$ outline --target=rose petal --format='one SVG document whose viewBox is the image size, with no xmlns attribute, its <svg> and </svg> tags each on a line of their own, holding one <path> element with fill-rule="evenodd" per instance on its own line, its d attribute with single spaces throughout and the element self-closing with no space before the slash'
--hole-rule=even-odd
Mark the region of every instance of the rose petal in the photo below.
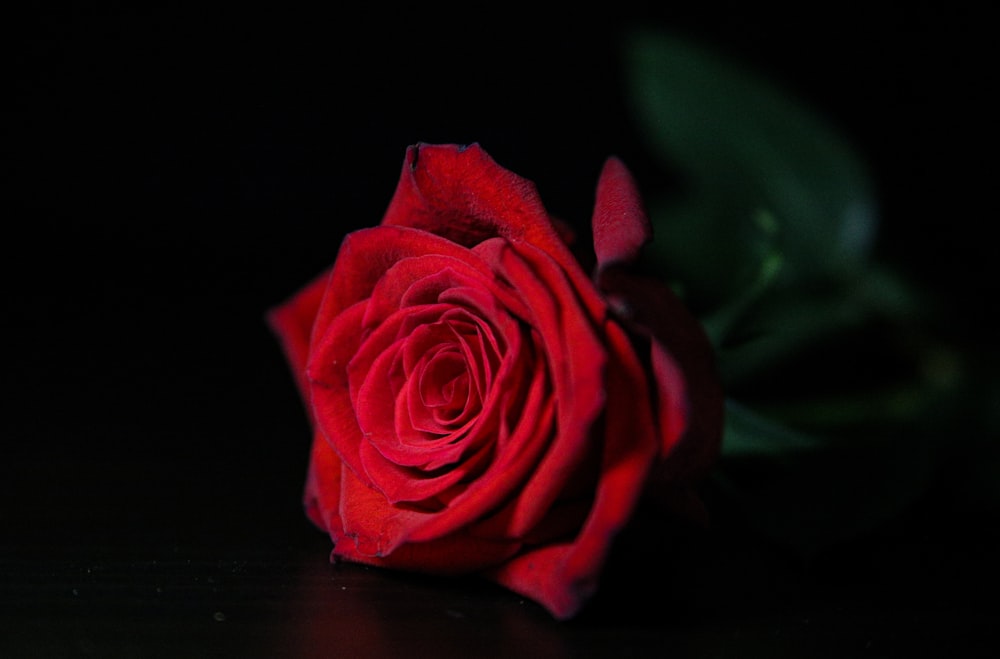
<svg viewBox="0 0 1000 659">
<path fill-rule="evenodd" d="M 516 501 L 510 520 L 510 532 L 515 535 L 527 533 L 559 495 L 576 466 L 587 454 L 587 443 L 591 441 L 590 428 L 604 407 L 605 397 L 603 374 L 606 361 L 605 349 L 596 336 L 593 319 L 564 272 L 548 255 L 527 245 L 513 245 L 500 241 L 490 241 L 477 247 L 477 251 L 531 303 L 532 317 L 527 321 L 539 335 L 540 349 L 550 370 L 553 387 L 552 397 L 557 407 L 557 433 L 550 447 Z"/>
<path fill-rule="evenodd" d="M 453 288 L 491 289 L 496 287 L 491 284 L 492 274 L 484 271 L 486 265 L 469 253 L 467 260 L 456 259 L 452 256 L 433 254 L 427 254 L 401 260 L 386 271 L 373 290 L 368 302 L 369 310 L 365 320 L 365 327 L 373 327 L 400 308 L 434 303 Z"/>
<path fill-rule="evenodd" d="M 599 178 L 592 221 L 593 235 L 598 272 L 615 263 L 631 263 L 637 260 L 642 247 L 652 239 L 652 228 L 647 216 L 634 179 L 620 159 L 612 157 L 605 162 Z"/>
<path fill-rule="evenodd" d="M 658 343 L 651 355 L 653 366 L 657 373 L 657 387 L 661 399 L 668 401 L 677 396 L 679 376 L 667 364 L 672 361 L 679 368 L 685 387 L 687 425 L 679 441 L 673 436 L 675 429 L 669 418 L 660 424 L 664 427 L 663 448 L 670 457 L 657 479 L 693 482 L 702 479 L 717 458 L 721 445 L 724 410 L 724 394 L 716 367 L 713 349 L 701 325 L 669 287 L 659 281 L 628 272 L 620 268 L 610 268 L 600 273 L 599 284 L 608 294 L 624 301 L 629 313 L 628 321 L 634 330 L 648 335 Z M 674 400 L 662 406 L 665 414 L 675 414 L 681 402 Z"/>
<path fill-rule="evenodd" d="M 317 330 L 314 334 L 318 339 L 325 335 L 327 327 L 337 315 L 350 306 L 370 297 L 376 285 L 389 269 L 406 258 L 431 254 L 451 257 L 461 261 L 469 261 L 469 251 L 441 237 L 425 232 L 403 227 L 382 226 L 358 230 L 347 235 L 340 245 L 314 324 Z"/>
<path fill-rule="evenodd" d="M 355 470 L 360 464 L 357 448 L 363 440 L 351 400 L 351 396 L 346 367 L 356 352 L 360 337 L 357 332 L 365 311 L 363 302 L 348 309 L 334 319 L 331 331 L 313 337 L 314 344 L 306 369 L 308 380 L 308 394 L 313 418 L 317 426 L 347 465 Z"/>
<path fill-rule="evenodd" d="M 502 529 L 478 527 L 485 515 L 495 508 L 498 501 L 505 501 L 512 493 L 521 491 L 525 482 L 531 478 L 541 457 L 549 446 L 554 429 L 556 413 L 543 364 L 536 362 L 531 389 L 521 404 L 506 390 L 500 406 L 518 417 L 509 423 L 502 423 L 497 432 L 499 438 L 496 449 L 490 452 L 488 467 L 471 486 L 464 488 L 448 501 L 448 507 L 411 530 L 411 538 L 416 541 L 426 540 L 455 532 L 472 524 L 477 523 L 476 536 L 489 539 L 516 538 L 506 524 Z M 517 423 L 522 419 L 531 419 L 532 423 Z"/>
<path fill-rule="evenodd" d="M 332 533 L 342 528 L 339 509 L 341 461 L 332 449 L 323 434 L 317 431 L 314 435 L 312 443 L 304 495 L 304 502 L 307 516 L 317 527 Z"/>
<path fill-rule="evenodd" d="M 343 505 L 335 520 L 387 520 L 386 535 L 373 534 L 366 528 L 359 528 L 354 525 L 334 526 L 330 532 L 334 545 L 332 558 L 389 568 L 417 570 L 427 573 L 448 574 L 465 574 L 501 563 L 518 552 L 522 544 L 515 540 L 494 540 L 475 537 L 463 530 L 424 542 L 394 543 L 392 536 L 411 525 L 419 525 L 419 519 L 427 514 L 395 508 L 386 511 L 382 501 L 348 472 L 344 472 L 343 485 L 340 495 Z"/>
<path fill-rule="evenodd" d="M 353 407 L 357 410 L 358 422 L 366 437 L 389 459 L 399 464 L 435 469 L 454 461 L 459 454 L 468 451 L 468 445 L 452 445 L 434 441 L 436 437 L 428 433 L 429 428 L 407 423 L 415 419 L 427 419 L 409 405 L 419 398 L 419 393 L 411 398 L 409 392 L 416 386 L 419 375 L 415 373 L 418 361 L 446 349 L 477 372 L 483 368 L 482 357 L 472 355 L 472 361 L 463 358 L 467 346 L 456 337 L 451 324 L 437 320 L 437 316 L 456 317 L 447 311 L 456 312 L 459 318 L 469 315 L 466 310 L 452 308 L 447 305 L 431 305 L 414 310 L 402 311 L 391 317 L 371 335 L 352 360 L 348 368 L 351 385 Z M 413 330 L 407 330 L 406 324 L 414 315 L 428 318 Z M 485 357 L 486 361 L 496 361 L 500 357 L 494 355 Z M 451 428 L 447 431 L 454 434 L 459 428 Z M 388 335 L 389 339 L 381 340 L 382 335 Z M 469 414 L 481 408 L 481 404 Z M 477 392 L 476 401 L 481 401 Z"/>
<path fill-rule="evenodd" d="M 271 329 L 277 336 L 293 373 L 299 392 L 307 399 L 308 386 L 305 371 L 311 334 L 315 318 L 329 279 L 329 270 L 317 277 L 286 302 L 268 311 L 266 319 Z"/>
<path fill-rule="evenodd" d="M 605 325 L 610 351 L 620 358 L 609 361 L 607 386 L 609 395 L 601 470 L 591 511 L 584 526 L 571 542 L 550 545 L 522 553 L 503 565 L 488 571 L 489 576 L 505 587 L 538 601 L 560 620 L 572 617 L 597 589 L 600 573 L 616 536 L 627 522 L 640 496 L 657 449 L 652 412 L 645 394 L 648 388 L 643 368 L 632 351 L 629 339 L 617 324 L 610 322 Z"/>
<path fill-rule="evenodd" d="M 680 368 L 670 352 L 658 340 L 652 340 L 650 348 L 650 361 L 654 379 L 660 430 L 660 455 L 666 456 L 672 453 L 677 443 L 690 426 L 690 414 L 688 394 L 688 385 Z"/>
<path fill-rule="evenodd" d="M 382 224 L 408 226 L 435 233 L 466 247 L 471 247 L 489 238 L 502 237 L 512 241 L 526 241 L 554 253 L 565 250 L 565 244 L 549 218 L 533 183 L 500 166 L 476 143 L 466 146 L 417 144 L 407 149 L 399 182 Z"/>
</svg>

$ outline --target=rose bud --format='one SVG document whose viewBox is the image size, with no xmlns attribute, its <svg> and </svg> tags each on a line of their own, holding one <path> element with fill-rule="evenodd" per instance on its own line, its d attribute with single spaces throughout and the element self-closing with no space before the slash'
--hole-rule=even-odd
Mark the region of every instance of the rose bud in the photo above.
<svg viewBox="0 0 1000 659">
<path fill-rule="evenodd" d="M 722 398 L 709 345 L 698 323 L 666 285 L 638 274 L 633 266 L 652 233 L 632 176 L 617 157 L 607 160 L 598 183 L 593 222 L 595 268 L 592 279 L 574 255 L 560 224 L 547 213 L 533 183 L 499 166 L 480 146 L 418 144 L 407 149 L 398 186 L 380 225 L 347 234 L 331 268 L 267 316 L 279 338 L 308 411 L 314 434 L 303 501 L 309 518 L 333 539 L 332 559 L 435 574 L 479 574 L 543 605 L 558 619 L 572 618 L 593 595 L 614 541 L 646 493 L 682 502 L 717 457 L 721 435 Z"/>
</svg>

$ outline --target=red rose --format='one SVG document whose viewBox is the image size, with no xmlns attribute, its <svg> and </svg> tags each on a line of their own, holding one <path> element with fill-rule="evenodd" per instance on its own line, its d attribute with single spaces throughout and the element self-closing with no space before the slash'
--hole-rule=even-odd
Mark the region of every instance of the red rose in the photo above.
<svg viewBox="0 0 1000 659">
<path fill-rule="evenodd" d="M 306 514 L 333 539 L 333 559 L 440 574 L 479 573 L 545 606 L 557 619 L 572 617 L 593 593 L 611 545 L 645 491 L 655 482 L 681 491 L 704 473 L 718 452 L 723 407 L 707 343 L 698 325 L 664 285 L 632 273 L 629 267 L 651 235 L 633 179 L 619 159 L 609 158 L 599 179 L 593 223 L 597 267 L 592 280 L 571 252 L 564 233 L 545 210 L 532 183 L 497 165 L 479 146 L 418 145 L 408 148 L 397 189 L 381 225 L 347 235 L 331 269 L 269 315 L 310 411 L 314 437 L 305 492 Z"/>
</svg>

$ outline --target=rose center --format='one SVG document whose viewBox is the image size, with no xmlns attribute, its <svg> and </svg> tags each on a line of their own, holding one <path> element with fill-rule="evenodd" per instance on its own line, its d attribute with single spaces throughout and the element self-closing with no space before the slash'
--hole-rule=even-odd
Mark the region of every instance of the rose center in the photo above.
<svg viewBox="0 0 1000 659">
<path fill-rule="evenodd" d="M 419 391 L 422 404 L 431 410 L 436 423 L 449 426 L 465 410 L 469 402 L 470 386 L 470 377 L 464 357 L 457 349 L 450 347 L 437 352 L 429 359 L 419 376 Z"/>
</svg>

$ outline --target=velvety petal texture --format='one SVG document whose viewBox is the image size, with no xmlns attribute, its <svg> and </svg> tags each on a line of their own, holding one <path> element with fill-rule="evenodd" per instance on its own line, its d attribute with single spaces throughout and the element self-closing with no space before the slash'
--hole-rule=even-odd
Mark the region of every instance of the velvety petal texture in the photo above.
<svg viewBox="0 0 1000 659">
<path fill-rule="evenodd" d="M 637 260 L 644 245 L 652 240 L 652 228 L 647 217 L 633 177 L 620 159 L 613 157 L 606 161 L 599 178 L 592 222 L 595 252 L 599 271 L 617 263 L 630 264 Z"/>
<path fill-rule="evenodd" d="M 479 573 L 540 603 L 559 619 L 572 617 L 594 593 L 615 538 L 656 475 L 687 485 L 714 460 L 721 434 L 721 405 L 711 361 L 695 321 L 664 287 L 647 300 L 648 286 L 628 270 L 652 235 L 633 178 L 619 159 L 609 159 L 599 179 L 593 225 L 598 269 L 591 280 L 565 241 L 572 234 L 548 215 L 532 183 L 499 166 L 478 146 L 417 144 L 407 149 L 398 185 L 381 224 L 346 236 L 330 269 L 269 314 L 308 409 L 314 433 L 304 496 L 307 516 L 332 537 L 334 559 L 441 574 Z M 698 356 L 679 359 L 677 350 L 693 350 Z"/>
</svg>

